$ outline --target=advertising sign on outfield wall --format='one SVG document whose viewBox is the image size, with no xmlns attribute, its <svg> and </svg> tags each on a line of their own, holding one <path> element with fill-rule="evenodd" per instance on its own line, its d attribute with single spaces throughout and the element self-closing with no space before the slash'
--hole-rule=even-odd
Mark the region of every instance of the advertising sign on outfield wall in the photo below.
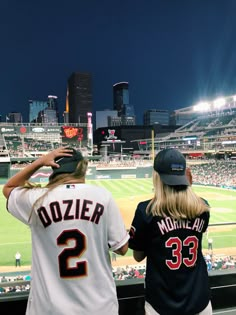
<svg viewBox="0 0 236 315">
<path fill-rule="evenodd" d="M 107 171 L 101 171 L 96 170 L 96 166 L 93 166 L 88 168 L 86 175 L 86 179 L 91 180 L 96 180 L 123 179 L 127 179 L 146 178 L 151 177 L 152 171 L 152 167 L 137 167 L 136 169 L 126 170 L 122 169 L 122 168 L 114 170 L 107 168 Z M 41 169 L 33 174 L 31 178 L 31 181 L 36 182 L 47 182 L 48 178 L 49 177 L 51 173 L 51 169 L 49 168 L 44 168 L 46 169 L 41 168 Z M 12 176 L 18 172 L 18 170 L 11 167 L 10 172 L 10 176 Z"/>
<path fill-rule="evenodd" d="M 0 131 L 1 129 L 1 133 L 6 134 L 10 134 L 15 133 L 15 128 L 13 127 L 1 127 Z"/>
<path fill-rule="evenodd" d="M 123 179 L 135 179 L 136 178 L 136 174 L 122 174 L 121 177 Z"/>
<path fill-rule="evenodd" d="M 3 134 L 17 134 L 15 135 L 22 134 L 20 135 L 27 134 L 37 134 L 46 133 L 55 134 L 59 134 L 61 133 L 61 129 L 60 127 L 52 126 L 48 127 L 42 126 L 26 126 L 23 125 L 19 126 L 10 126 L 2 127 L 0 128 L 0 132 Z"/>
<path fill-rule="evenodd" d="M 111 179 L 111 176 L 109 175 L 96 175 L 96 179 Z"/>
</svg>

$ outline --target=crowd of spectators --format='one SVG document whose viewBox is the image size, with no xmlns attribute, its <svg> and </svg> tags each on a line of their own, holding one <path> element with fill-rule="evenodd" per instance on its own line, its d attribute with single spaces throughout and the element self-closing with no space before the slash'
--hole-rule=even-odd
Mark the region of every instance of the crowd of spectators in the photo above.
<svg viewBox="0 0 236 315">
<path fill-rule="evenodd" d="M 205 259 L 207 266 L 208 271 L 215 270 L 236 269 L 236 258 L 232 256 L 216 256 L 208 254 L 206 254 L 205 257 Z"/>
<path fill-rule="evenodd" d="M 102 168 L 111 168 L 109 169 L 116 168 L 136 168 L 137 166 L 142 167 L 151 166 L 152 162 L 150 161 L 145 160 L 141 159 L 142 160 L 122 160 L 124 161 L 118 160 L 113 161 L 115 160 L 105 162 L 103 161 L 89 161 L 89 166 L 95 166 L 97 169 Z M 21 169 L 23 168 L 31 162 L 19 162 L 21 163 L 16 162 L 11 164 L 11 168 L 17 169 Z"/>
<path fill-rule="evenodd" d="M 204 257 L 207 265 L 208 271 L 217 270 L 235 269 L 236 267 L 236 255 L 235 257 L 231 256 L 222 256 L 206 254 Z M 145 265 L 135 266 L 128 266 L 128 265 L 124 267 L 117 267 L 116 270 L 113 270 L 113 276 L 115 280 L 120 280 L 135 279 L 140 279 L 145 278 L 145 270 L 146 266 Z"/>
<path fill-rule="evenodd" d="M 34 151 L 43 152 L 51 150 L 54 148 L 58 147 L 60 144 L 57 142 L 49 141 L 42 139 L 34 139 L 25 137 L 23 142 L 21 137 L 17 135 L 13 135 L 15 136 L 5 136 L 5 140 L 6 148 L 8 151 L 10 156 L 15 157 L 23 157 L 28 156 L 27 153 L 34 152 Z"/>
<path fill-rule="evenodd" d="M 92 165 L 96 166 L 97 169 L 102 168 L 134 168 L 138 166 L 140 167 L 145 166 L 150 166 L 152 165 L 152 161 L 149 160 L 149 161 L 141 159 L 137 160 L 120 160 L 116 159 L 118 160 L 104 161 L 90 162 L 90 165 Z"/>
<path fill-rule="evenodd" d="M 146 268 L 145 265 L 141 266 L 131 266 L 127 265 L 124 267 L 117 267 L 116 270 L 113 270 L 113 276 L 115 280 L 120 280 L 135 279 L 133 278 L 140 279 L 145 278 L 145 272 Z"/>
<path fill-rule="evenodd" d="M 6 276 L 4 275 L 0 277 L 0 294 L 8 293 L 27 292 L 30 290 L 30 284 L 29 282 L 31 279 L 30 275 L 23 276 L 19 275 L 16 277 L 10 276 Z"/>
<path fill-rule="evenodd" d="M 208 185 L 212 185 L 218 187 L 236 187 L 236 161 L 228 160 L 212 160 L 205 163 L 190 165 L 193 177 L 193 183 L 195 184 Z"/>
<path fill-rule="evenodd" d="M 19 275 L 16 277 L 12 276 L 8 276 L 2 275 L 0 278 L 0 294 L 14 293 L 21 292 L 26 292 L 30 290 L 30 282 L 31 278 L 30 275 L 25 275 L 23 276 Z M 146 265 L 129 265 L 123 266 L 113 267 L 113 276 L 115 280 L 141 279 L 145 279 L 145 275 Z M 222 256 L 214 255 L 207 253 L 204 257 L 207 265 L 208 271 L 217 270 L 236 269 L 236 256 Z"/>
</svg>

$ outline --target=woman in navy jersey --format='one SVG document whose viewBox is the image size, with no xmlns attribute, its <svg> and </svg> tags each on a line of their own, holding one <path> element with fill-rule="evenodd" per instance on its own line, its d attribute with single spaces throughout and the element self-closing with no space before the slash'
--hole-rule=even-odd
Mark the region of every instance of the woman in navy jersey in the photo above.
<svg viewBox="0 0 236 315">
<path fill-rule="evenodd" d="M 129 247 L 133 250 L 134 259 L 139 262 L 146 258 L 145 299 L 145 309 L 146 315 L 193 315 L 197 314 L 206 315 L 212 314 L 207 266 L 202 253 L 202 236 L 208 226 L 210 213 L 207 201 L 196 195 L 191 188 L 191 172 L 186 167 L 186 161 L 184 157 L 177 149 L 166 149 L 159 152 L 155 157 L 153 175 L 154 194 L 153 198 L 139 203 L 134 216 L 130 231 Z"/>
</svg>

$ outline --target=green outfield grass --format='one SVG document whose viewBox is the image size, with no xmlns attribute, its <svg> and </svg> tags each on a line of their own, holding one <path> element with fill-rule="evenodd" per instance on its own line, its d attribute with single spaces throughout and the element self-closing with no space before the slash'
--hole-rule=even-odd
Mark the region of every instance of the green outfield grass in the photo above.
<svg viewBox="0 0 236 315">
<path fill-rule="evenodd" d="M 1 213 L 0 226 L 0 266 L 9 266 L 14 265 L 15 260 L 14 256 L 17 250 L 22 254 L 22 265 L 31 265 L 31 242 L 30 229 L 10 215 L 6 210 L 6 201 L 1 192 L 0 193 L 0 209 Z M 195 186 L 194 189 L 197 194 L 208 200 L 208 201 L 211 206 L 211 214 L 210 223 L 236 222 L 236 191 L 232 191 L 216 188 Z M 116 200 L 125 199 L 128 203 L 137 196 L 143 200 L 147 199 L 147 196 L 152 196 L 152 179 L 123 179 L 121 180 L 98 180 L 88 181 L 86 182 L 104 187 L 110 191 Z M 209 228 L 209 234 L 214 240 L 214 247 L 216 248 L 235 247 L 235 256 L 236 254 L 236 226 L 227 226 L 220 229 L 218 228 Z M 204 237 L 203 244 L 203 248 L 207 249 L 206 237 Z M 136 204 L 129 208 L 133 215 L 135 210 Z M 127 255 L 131 255 L 130 250 Z"/>
</svg>

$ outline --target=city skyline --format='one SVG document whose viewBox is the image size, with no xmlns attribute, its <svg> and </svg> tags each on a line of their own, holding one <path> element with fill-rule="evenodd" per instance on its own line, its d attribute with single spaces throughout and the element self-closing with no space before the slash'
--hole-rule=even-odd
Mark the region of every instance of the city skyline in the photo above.
<svg viewBox="0 0 236 315">
<path fill-rule="evenodd" d="M 185 0 L 173 1 L 136 1 L 135 5 L 130 1 L 118 1 L 114 2 L 106 0 L 101 3 L 92 0 L 88 2 L 71 0 L 70 5 L 62 1 L 47 1 L 34 2 L 27 0 L 19 2 L 13 0 L 0 4 L 2 14 L 0 32 L 2 40 L 0 61 L 2 70 L 0 75 L 1 97 L 1 114 L 3 119 L 8 112 L 22 112 L 24 121 L 28 115 L 28 99 L 45 100 L 49 94 L 58 96 L 60 117 L 65 109 L 66 99 L 67 81 L 72 72 L 88 72 L 92 73 L 93 117 L 97 110 L 112 109 L 113 103 L 112 89 L 114 84 L 121 81 L 129 82 L 130 103 L 134 108 L 138 125 L 143 123 L 143 113 L 151 108 L 172 110 L 190 106 L 202 100 L 208 100 L 220 96 L 236 94 L 236 61 L 234 57 L 236 46 L 234 39 L 236 30 L 236 23 L 234 16 L 236 5 L 234 1 L 209 0 L 189 1 Z"/>
</svg>

